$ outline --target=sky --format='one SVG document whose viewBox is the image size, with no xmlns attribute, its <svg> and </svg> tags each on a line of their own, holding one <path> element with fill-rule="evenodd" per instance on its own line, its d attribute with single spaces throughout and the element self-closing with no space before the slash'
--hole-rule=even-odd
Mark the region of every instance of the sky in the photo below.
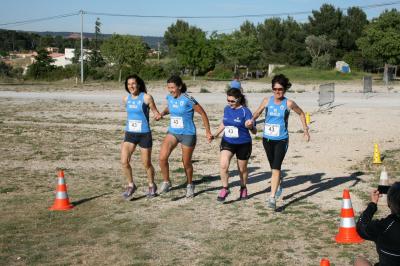
<svg viewBox="0 0 400 266">
<path fill-rule="evenodd" d="M 175 18 L 153 18 L 84 14 L 83 19 L 83 32 L 94 32 L 94 23 L 98 17 L 102 24 L 101 33 L 112 33 L 148 36 L 163 36 L 168 27 L 175 22 L 179 16 L 223 16 L 273 14 L 304 12 L 310 13 L 297 15 L 290 15 L 297 21 L 303 23 L 307 21 L 312 10 L 319 10 L 322 4 L 327 3 L 339 8 L 345 8 L 353 6 L 365 6 L 389 3 L 395 3 L 389 6 L 369 8 L 363 9 L 369 19 L 377 17 L 383 10 L 394 8 L 400 10 L 400 1 L 380 0 L 342 0 L 330 1 L 308 0 L 192 0 L 67 0 L 34 0 L 8 0 L 1 3 L 0 16 L 0 29 L 35 31 L 54 31 L 81 32 L 81 15 L 76 15 L 15 25 L 9 23 L 77 13 L 81 10 L 91 13 L 102 13 L 128 15 L 155 16 L 170 16 Z M 188 18 L 183 19 L 190 24 L 198 27 L 207 32 L 229 33 L 238 28 L 246 19 L 257 25 L 272 16 L 264 16 L 260 17 L 215 18 Z M 280 17 L 287 18 L 287 14 Z"/>
</svg>

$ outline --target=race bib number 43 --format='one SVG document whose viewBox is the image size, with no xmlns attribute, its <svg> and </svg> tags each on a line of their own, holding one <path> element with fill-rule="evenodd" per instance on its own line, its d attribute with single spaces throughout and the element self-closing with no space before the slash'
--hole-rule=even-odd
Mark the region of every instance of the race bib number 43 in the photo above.
<svg viewBox="0 0 400 266">
<path fill-rule="evenodd" d="M 239 137 L 238 128 L 233 126 L 226 126 L 224 129 L 224 135 L 229 138 L 237 138 Z"/>
<path fill-rule="evenodd" d="M 184 128 L 183 120 L 182 117 L 171 117 L 170 124 L 172 129 L 173 128 L 179 129 Z"/>
<path fill-rule="evenodd" d="M 280 125 L 278 124 L 271 124 L 265 123 L 265 127 L 264 129 L 265 135 L 269 136 L 278 137 L 280 133 Z"/>
<path fill-rule="evenodd" d="M 142 130 L 142 121 L 138 120 L 129 120 L 128 125 L 129 125 L 128 127 L 128 131 L 133 132 L 141 132 Z"/>
</svg>

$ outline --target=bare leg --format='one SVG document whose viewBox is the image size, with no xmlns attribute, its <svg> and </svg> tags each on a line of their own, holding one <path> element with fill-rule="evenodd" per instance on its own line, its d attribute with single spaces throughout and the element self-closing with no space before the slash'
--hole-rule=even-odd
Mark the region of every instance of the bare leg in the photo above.
<svg viewBox="0 0 400 266">
<path fill-rule="evenodd" d="M 132 154 L 135 150 L 136 146 L 137 145 L 129 142 L 123 142 L 121 146 L 121 164 L 123 173 L 128 183 L 128 186 L 133 186 L 133 180 L 132 169 L 130 165 L 130 162 Z"/>
<path fill-rule="evenodd" d="M 240 181 L 241 187 L 246 187 L 248 178 L 248 170 L 247 166 L 248 164 L 248 160 L 237 160 L 238 169 L 240 174 Z"/>
<path fill-rule="evenodd" d="M 360 257 L 356 259 L 354 263 L 354 266 L 372 266 L 372 264 L 366 259 L 362 257 Z"/>
<path fill-rule="evenodd" d="M 233 156 L 233 153 L 227 150 L 222 150 L 220 153 L 220 174 L 222 185 L 223 187 L 227 188 L 228 186 L 228 181 L 229 177 L 228 173 L 230 162 Z"/>
<path fill-rule="evenodd" d="M 168 160 L 171 153 L 178 143 L 175 137 L 169 134 L 167 134 L 162 144 L 159 157 L 159 164 L 164 182 L 168 182 L 170 180 L 169 175 L 169 164 Z"/>
<path fill-rule="evenodd" d="M 185 172 L 187 178 L 187 182 L 188 184 L 192 184 L 193 174 L 192 155 L 195 148 L 196 147 L 190 147 L 183 145 L 181 145 L 182 153 L 182 160 Z"/>
<path fill-rule="evenodd" d="M 271 184 L 271 193 L 270 197 L 275 197 L 276 192 L 279 185 L 280 185 L 281 179 L 280 181 L 280 176 L 281 170 L 276 169 L 272 169 Z"/>
<path fill-rule="evenodd" d="M 152 187 L 154 183 L 154 179 L 155 171 L 151 161 L 151 158 L 152 148 L 141 148 L 141 158 L 145 171 L 146 169 L 148 183 L 149 187 Z"/>
</svg>

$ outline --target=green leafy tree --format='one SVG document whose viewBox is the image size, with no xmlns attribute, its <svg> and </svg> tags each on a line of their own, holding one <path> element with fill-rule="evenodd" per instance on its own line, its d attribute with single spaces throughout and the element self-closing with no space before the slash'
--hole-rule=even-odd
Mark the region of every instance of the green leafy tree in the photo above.
<svg viewBox="0 0 400 266">
<path fill-rule="evenodd" d="M 258 25 L 258 40 L 261 46 L 262 52 L 262 60 L 264 65 L 275 63 L 299 65 L 304 65 L 309 61 L 304 42 L 306 35 L 305 31 L 302 25 L 298 24 L 293 18 L 288 17 L 285 21 L 278 18 L 265 19 L 264 23 Z"/>
<path fill-rule="evenodd" d="M 364 56 L 366 56 L 374 60 L 380 61 L 383 63 L 396 64 L 400 64 L 400 12 L 394 9 L 393 10 L 384 12 L 377 18 L 372 20 L 370 24 L 366 26 L 361 37 L 356 42 L 358 46 L 361 50 Z"/>
<path fill-rule="evenodd" d="M 31 64 L 28 69 L 27 75 L 35 79 L 39 79 L 48 78 L 50 74 L 56 67 L 51 64 L 55 61 L 49 56 L 49 52 L 43 49 L 41 49 L 40 51 L 39 49 L 37 56 L 35 56 L 35 63 Z"/>
<path fill-rule="evenodd" d="M 107 62 L 111 64 L 115 64 L 119 72 L 119 81 L 121 81 L 121 71 L 124 66 L 129 66 L 132 71 L 138 74 L 144 63 L 147 56 L 147 51 L 143 42 L 141 38 L 132 36 L 124 35 L 113 34 L 111 38 L 105 40 L 100 49 L 102 54 Z"/>
<path fill-rule="evenodd" d="M 312 58 L 312 67 L 322 69 L 328 69 L 330 66 L 330 61 L 331 57 L 329 53 L 336 45 L 336 40 L 329 40 L 325 35 L 317 36 L 311 35 L 306 38 L 305 42 L 307 49 L 310 54 Z"/>
<path fill-rule="evenodd" d="M 98 17 L 95 23 L 95 31 L 94 46 L 90 53 L 89 54 L 88 58 L 89 66 L 92 67 L 101 67 L 105 65 L 105 62 L 99 50 L 99 46 L 101 35 L 101 23 L 99 18 Z"/>
<path fill-rule="evenodd" d="M 172 55 L 174 55 L 176 48 L 182 39 L 186 38 L 187 35 L 189 31 L 190 25 L 186 22 L 181 20 L 177 20 L 177 22 L 168 27 L 164 34 L 164 41 L 167 46 L 168 46 L 169 52 Z"/>
<path fill-rule="evenodd" d="M 367 17 L 364 11 L 357 7 L 352 7 L 347 9 L 347 14 L 343 17 L 341 25 L 342 33 L 340 37 L 341 43 L 341 48 L 345 51 L 354 51 L 359 49 L 356 44 L 356 40 L 361 36 L 363 31 L 365 27 L 368 23 Z"/>
</svg>

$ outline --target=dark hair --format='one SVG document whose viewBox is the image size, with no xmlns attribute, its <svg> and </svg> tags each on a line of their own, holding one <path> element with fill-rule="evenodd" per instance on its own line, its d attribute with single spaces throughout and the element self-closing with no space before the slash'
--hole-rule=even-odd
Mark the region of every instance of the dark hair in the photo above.
<svg viewBox="0 0 400 266">
<path fill-rule="evenodd" d="M 289 81 L 289 80 L 286 76 L 282 74 L 279 74 L 274 76 L 271 83 L 272 83 L 272 88 L 274 87 L 275 83 L 279 83 L 284 89 L 285 93 L 292 85 Z"/>
<path fill-rule="evenodd" d="M 136 85 L 139 90 L 139 92 L 142 92 L 147 93 L 147 91 L 145 83 L 138 75 L 134 74 L 126 77 L 125 84 L 125 90 L 129 93 L 131 92 L 128 89 L 128 80 L 131 79 L 135 79 L 137 85 Z"/>
<path fill-rule="evenodd" d="M 176 75 L 174 75 L 170 77 L 167 81 L 167 83 L 173 83 L 177 86 L 180 87 L 180 91 L 183 93 L 187 91 L 187 88 L 185 82 L 184 84 L 180 76 Z"/>
<path fill-rule="evenodd" d="M 240 73 L 239 72 L 235 72 L 233 76 L 233 79 L 240 79 Z"/>
<path fill-rule="evenodd" d="M 388 205 L 392 213 L 400 217 L 400 182 L 395 182 L 389 189 L 388 191 L 387 198 Z"/>
<path fill-rule="evenodd" d="M 231 96 L 235 98 L 235 99 L 239 99 L 239 103 L 244 106 L 246 106 L 246 100 L 245 96 L 240 90 L 235 88 L 232 88 L 227 91 L 227 96 Z"/>
</svg>

